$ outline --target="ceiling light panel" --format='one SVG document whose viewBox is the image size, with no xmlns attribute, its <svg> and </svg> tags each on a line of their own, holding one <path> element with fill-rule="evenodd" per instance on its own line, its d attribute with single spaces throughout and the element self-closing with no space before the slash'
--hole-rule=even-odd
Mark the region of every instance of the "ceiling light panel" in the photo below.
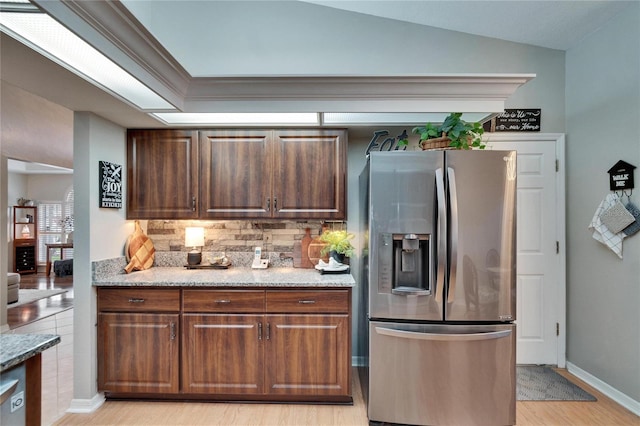
<svg viewBox="0 0 640 426">
<path fill-rule="evenodd" d="M 115 94 L 143 110 L 176 110 L 173 106 L 84 41 L 46 14 L 42 13 L 28 13 L 0 12 L 0 29 L 4 32 L 62 66 L 102 89 Z"/>
<path fill-rule="evenodd" d="M 449 113 L 443 113 L 323 113 L 323 123 L 326 125 L 367 125 L 376 124 L 399 125 L 422 124 L 429 122 L 434 123 L 442 123 Z M 481 122 L 490 116 L 489 113 L 463 113 L 463 119 L 468 122 Z"/>
<path fill-rule="evenodd" d="M 314 113 L 152 113 L 151 115 L 168 124 L 175 125 L 245 125 L 249 126 L 254 125 L 318 125 L 318 114 Z"/>
</svg>

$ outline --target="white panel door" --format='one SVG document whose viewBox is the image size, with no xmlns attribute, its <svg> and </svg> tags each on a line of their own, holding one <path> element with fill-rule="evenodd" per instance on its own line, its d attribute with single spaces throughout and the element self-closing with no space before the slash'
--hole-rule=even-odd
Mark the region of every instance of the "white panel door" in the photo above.
<svg viewBox="0 0 640 426">
<path fill-rule="evenodd" d="M 556 158 L 559 165 L 563 163 L 564 135 L 533 134 L 493 134 L 488 135 L 487 149 L 508 149 L 517 151 L 517 311 L 517 364 L 549 364 L 563 367 L 565 363 L 565 302 L 564 229 L 564 170 L 560 167 L 556 172 Z"/>
</svg>

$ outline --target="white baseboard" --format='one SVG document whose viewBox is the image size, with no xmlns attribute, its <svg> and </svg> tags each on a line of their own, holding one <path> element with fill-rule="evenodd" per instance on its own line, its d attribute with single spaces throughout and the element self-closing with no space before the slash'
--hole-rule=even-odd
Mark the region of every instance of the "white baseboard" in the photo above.
<svg viewBox="0 0 640 426">
<path fill-rule="evenodd" d="M 105 401 L 104 393 L 97 393 L 93 398 L 89 399 L 73 399 L 69 408 L 66 412 L 69 413 L 77 413 L 86 414 L 91 413 L 98 409 Z"/>
<path fill-rule="evenodd" d="M 567 362 L 567 371 L 574 375 L 599 391 L 617 403 L 639 416 L 640 416 L 640 402 L 635 400 L 592 375 L 569 362 Z"/>
</svg>

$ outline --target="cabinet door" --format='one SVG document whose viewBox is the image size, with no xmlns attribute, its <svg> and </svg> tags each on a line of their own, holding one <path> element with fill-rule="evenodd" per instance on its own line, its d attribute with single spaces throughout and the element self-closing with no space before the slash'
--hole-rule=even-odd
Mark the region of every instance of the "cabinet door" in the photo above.
<svg viewBox="0 0 640 426">
<path fill-rule="evenodd" d="M 117 393 L 177 393 L 179 389 L 179 337 L 177 333 L 179 321 L 179 314 L 154 314 L 100 313 L 98 317 L 98 388 L 103 391 Z"/>
<path fill-rule="evenodd" d="M 200 212 L 200 218 L 258 218 L 271 216 L 272 202 L 271 197 L 272 159 L 269 147 L 269 139 L 270 131 L 256 130 L 220 130 L 218 131 L 203 131 L 200 138 L 201 144 L 201 186 L 202 202 Z"/>
<path fill-rule="evenodd" d="M 263 315 L 206 314 L 183 314 L 182 387 L 184 393 L 243 394 L 262 394 L 264 390 L 264 351 L 262 341 Z"/>
<path fill-rule="evenodd" d="M 348 315 L 328 315 L 267 315 L 266 376 L 266 393 L 281 395 L 350 396 L 350 323 Z"/>
<path fill-rule="evenodd" d="M 36 266 L 36 246 L 34 243 L 24 242 L 15 243 L 15 255 L 14 253 L 15 272 L 22 274 L 25 273 L 35 273 L 37 269 Z"/>
<path fill-rule="evenodd" d="M 318 130 L 283 130 L 275 132 L 274 175 L 274 191 L 273 196 L 274 218 L 346 219 L 345 205 L 346 193 L 346 130 L 320 129 Z"/>
<path fill-rule="evenodd" d="M 185 130 L 129 130 L 128 134 L 127 155 L 127 219 L 189 219 L 198 217 L 198 148 L 197 131 Z"/>
</svg>

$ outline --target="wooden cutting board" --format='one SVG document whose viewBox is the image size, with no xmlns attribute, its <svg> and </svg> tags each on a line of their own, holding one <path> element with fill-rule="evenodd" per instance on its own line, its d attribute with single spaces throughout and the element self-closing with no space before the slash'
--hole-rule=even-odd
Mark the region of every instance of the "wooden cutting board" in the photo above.
<svg viewBox="0 0 640 426">
<path fill-rule="evenodd" d="M 310 232 L 310 228 L 305 228 L 305 234 L 301 241 L 301 266 L 299 267 L 306 268 L 314 268 L 314 265 L 309 258 L 308 252 L 309 250 L 309 244 L 311 243 L 312 239 Z"/>
<path fill-rule="evenodd" d="M 322 257 L 321 252 L 327 244 L 319 239 L 321 237 L 316 237 L 310 242 L 308 250 L 308 256 L 311 263 L 314 268 L 320 259 L 325 260 L 323 261 L 328 262 L 328 253 Z"/>
</svg>

